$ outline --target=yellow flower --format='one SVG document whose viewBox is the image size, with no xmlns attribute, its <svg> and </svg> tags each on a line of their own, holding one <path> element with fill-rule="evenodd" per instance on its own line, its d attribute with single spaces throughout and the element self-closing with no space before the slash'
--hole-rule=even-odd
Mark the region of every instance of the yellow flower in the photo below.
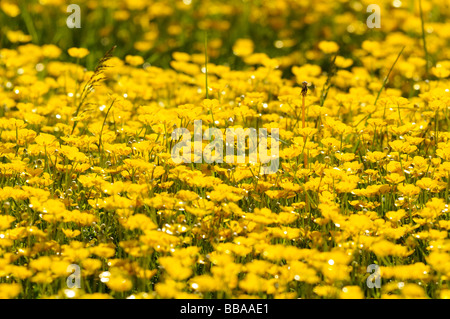
<svg viewBox="0 0 450 319">
<path fill-rule="evenodd" d="M 320 41 L 318 45 L 320 50 L 326 54 L 331 54 L 337 52 L 339 49 L 339 47 L 337 43 L 332 41 Z"/>
<path fill-rule="evenodd" d="M 385 214 L 386 218 L 387 218 L 394 223 L 396 223 L 406 216 L 406 211 L 403 209 L 401 209 L 397 211 L 390 211 Z"/>
<path fill-rule="evenodd" d="M 15 283 L 11 284 L 4 283 L 0 284 L 0 299 L 11 299 L 17 297 L 20 293 L 22 289 L 20 284 Z"/>
<path fill-rule="evenodd" d="M 88 50 L 84 48 L 79 48 L 73 47 L 69 49 L 68 48 L 68 52 L 70 56 L 76 58 L 80 59 L 83 58 L 89 54 L 89 50 Z"/>
<path fill-rule="evenodd" d="M 290 272 L 290 278 L 295 280 L 296 281 L 305 282 L 310 284 L 314 284 L 320 282 L 320 278 L 318 276 L 315 270 L 307 265 L 306 263 L 299 261 L 294 260 L 288 264 L 288 268 Z"/>
<path fill-rule="evenodd" d="M 446 78 L 450 76 L 450 65 L 447 60 L 443 62 L 438 62 L 435 67 L 432 67 L 431 70 L 432 74 L 439 78 Z"/>
<path fill-rule="evenodd" d="M 424 288 L 416 284 L 410 283 L 408 283 L 404 285 L 404 286 L 401 290 L 401 294 L 403 298 L 410 299 L 426 299 L 427 297 L 426 292 L 425 294 Z"/>
<path fill-rule="evenodd" d="M 171 257 L 160 257 L 158 261 L 172 279 L 179 280 L 185 280 L 191 276 L 193 272 L 191 268 L 189 267 L 183 266 L 182 261 L 177 258 Z"/>
<path fill-rule="evenodd" d="M 72 238 L 76 237 L 81 234 L 81 231 L 77 230 L 63 229 L 61 229 L 67 238 Z"/>
<path fill-rule="evenodd" d="M 55 136 L 48 134 L 44 133 L 40 133 L 36 138 L 35 141 L 37 144 L 47 148 L 52 146 L 56 146 L 57 140 Z"/>
<path fill-rule="evenodd" d="M 172 55 L 173 59 L 179 61 L 189 62 L 191 59 L 190 55 L 184 52 L 173 52 Z"/>
<path fill-rule="evenodd" d="M 391 146 L 392 150 L 396 152 L 404 153 L 408 154 L 413 152 L 417 150 L 417 147 L 414 145 L 410 145 L 410 143 L 399 140 L 396 140 L 392 142 L 389 142 L 389 146 Z"/>
<path fill-rule="evenodd" d="M 201 292 L 209 292 L 221 290 L 224 288 L 222 283 L 213 277 L 209 275 L 198 275 L 200 276 L 196 276 L 189 280 L 189 285 L 193 290 Z"/>
<path fill-rule="evenodd" d="M 318 295 L 322 297 L 326 297 L 335 298 L 341 293 L 337 287 L 321 285 L 319 286 L 314 287 L 313 292 Z"/>
<path fill-rule="evenodd" d="M 9 41 L 13 42 L 11 43 L 24 42 L 22 43 L 28 42 L 32 40 L 32 37 L 29 35 L 24 34 L 21 30 L 15 31 L 10 30 L 6 32 L 6 35 Z"/>
<path fill-rule="evenodd" d="M 430 178 L 425 177 L 420 180 L 416 182 L 416 185 L 420 187 L 422 189 L 433 192 L 438 192 L 446 188 L 447 184 L 445 183 L 440 182 Z"/>
<path fill-rule="evenodd" d="M 430 254 L 426 259 L 427 263 L 431 265 L 433 269 L 447 276 L 450 276 L 450 256 L 448 253 L 436 251 L 434 251 L 430 253 Z"/>
<path fill-rule="evenodd" d="M 67 277 L 68 275 L 67 269 L 70 264 L 68 261 L 64 260 L 60 260 L 56 258 L 52 258 L 52 263 L 51 267 L 52 273 L 56 276 L 63 277 Z"/>
<path fill-rule="evenodd" d="M 160 297 L 166 299 L 171 298 L 175 298 L 185 286 L 185 283 L 176 281 L 171 279 L 168 279 L 163 282 L 160 282 L 155 285 L 155 290 Z"/>
<path fill-rule="evenodd" d="M 154 276 L 156 275 L 157 271 L 156 269 L 151 270 L 149 269 L 139 269 L 136 274 L 136 276 L 142 279 L 149 280 Z"/>
<path fill-rule="evenodd" d="M 392 184 L 398 184 L 404 181 L 405 179 L 405 177 L 404 176 L 397 173 L 393 173 L 389 175 L 386 175 L 386 177 L 385 177 L 388 182 Z"/>
<path fill-rule="evenodd" d="M 419 194 L 420 192 L 420 188 L 411 184 L 403 185 L 405 184 L 400 184 L 399 186 L 398 184 L 398 189 L 404 196 L 411 197 Z"/>
<path fill-rule="evenodd" d="M 393 256 L 404 257 L 408 256 L 414 252 L 412 251 L 408 251 L 407 247 L 400 245 L 398 245 L 386 240 L 382 240 L 373 244 L 370 248 L 371 252 L 372 251 L 379 257 Z"/>
<path fill-rule="evenodd" d="M 19 7 L 15 4 L 9 1 L 2 1 L 2 3 L 0 5 L 1 10 L 7 15 L 14 18 L 15 17 L 17 17 L 20 13 L 21 12 Z"/>
<path fill-rule="evenodd" d="M 83 260 L 82 261 L 82 269 L 83 275 L 90 275 L 94 273 L 101 267 L 102 263 L 99 259 L 88 258 Z"/>
<path fill-rule="evenodd" d="M 340 298 L 343 299 L 364 299 L 364 295 L 360 287 L 358 286 L 346 286 L 344 287 L 343 287 L 340 294 Z"/>
<path fill-rule="evenodd" d="M 191 191 L 185 190 L 180 190 L 179 192 L 178 190 L 176 197 L 183 201 L 187 202 L 191 202 L 195 200 L 199 199 L 199 195 L 196 193 Z"/>
<path fill-rule="evenodd" d="M 12 276 L 19 279 L 24 280 L 32 276 L 33 274 L 33 272 L 31 270 L 24 266 L 20 266 L 12 265 L 10 267 L 10 272 Z"/>
<path fill-rule="evenodd" d="M 15 217 L 8 215 L 0 215 L 0 230 L 3 230 L 9 228 L 11 223 L 15 220 Z"/>
<path fill-rule="evenodd" d="M 115 249 L 114 244 L 100 244 L 97 246 L 89 248 L 90 253 L 96 255 L 100 257 L 107 258 L 113 257 L 115 253 Z"/>
<path fill-rule="evenodd" d="M 443 299 L 450 299 L 450 289 L 442 289 L 440 292 L 440 298 Z"/>
<path fill-rule="evenodd" d="M 388 279 L 393 278 L 401 280 L 411 279 L 418 280 L 425 280 L 429 278 L 430 266 L 428 266 L 423 263 L 419 262 L 414 264 L 408 265 L 401 265 L 390 267 L 380 267 L 380 273 L 382 277 Z"/>
<path fill-rule="evenodd" d="M 238 56 L 242 57 L 246 57 L 252 54 L 254 50 L 254 44 L 252 40 L 248 39 L 238 39 L 233 46 L 233 53 Z"/>
<path fill-rule="evenodd" d="M 149 41 L 136 41 L 134 44 L 134 48 L 139 51 L 141 52 L 145 52 L 151 49 L 154 45 L 154 43 Z"/>
<path fill-rule="evenodd" d="M 58 47 L 56 45 L 50 44 L 46 44 L 48 45 L 44 45 L 40 48 L 42 49 L 42 54 L 47 58 L 54 59 L 58 57 L 59 57 L 62 52 L 62 50 Z"/>
<path fill-rule="evenodd" d="M 327 261 L 329 262 L 323 264 L 321 268 L 322 273 L 327 279 L 328 280 L 332 282 L 337 281 L 342 281 L 349 280 L 350 278 L 349 274 L 351 270 L 350 266 L 340 264 L 336 264 L 330 265 L 330 261 Z"/>
<path fill-rule="evenodd" d="M 144 59 L 140 56 L 136 56 L 128 55 L 125 57 L 125 61 L 129 64 L 133 66 L 143 65 L 142 64 L 144 63 Z"/>
<path fill-rule="evenodd" d="M 88 257 L 90 253 L 83 242 L 76 241 L 72 241 L 71 240 L 70 245 L 63 245 L 61 246 L 62 252 L 62 256 L 68 260 L 72 262 L 74 262 L 82 260 Z"/>
<path fill-rule="evenodd" d="M 239 282 L 239 288 L 243 290 L 248 293 L 257 293 L 266 291 L 268 287 L 268 280 L 265 279 L 253 273 L 248 273 L 245 277 L 244 279 Z"/>
<path fill-rule="evenodd" d="M 53 282 L 54 280 L 52 273 L 50 270 L 46 270 L 46 271 L 39 272 L 31 277 L 31 282 L 39 284 L 49 284 Z"/>
<path fill-rule="evenodd" d="M 386 157 L 386 154 L 382 152 L 376 151 L 372 152 L 368 152 L 366 155 L 366 159 L 373 163 L 380 161 Z"/>
<path fill-rule="evenodd" d="M 131 216 L 126 219 L 122 219 L 120 220 L 122 225 L 126 228 L 131 230 L 138 229 L 145 230 L 149 230 L 156 229 L 157 225 L 147 216 L 143 214 L 136 214 L 132 216 Z"/>
<path fill-rule="evenodd" d="M 30 263 L 30 267 L 35 270 L 40 271 L 50 270 L 52 262 L 50 257 L 46 256 L 43 256 L 36 259 L 31 260 Z"/>
<path fill-rule="evenodd" d="M 132 282 L 129 277 L 122 272 L 117 269 L 114 268 L 110 270 L 110 274 L 109 278 L 106 282 L 106 285 L 112 290 L 116 292 L 123 292 L 131 290 L 133 286 Z"/>
<path fill-rule="evenodd" d="M 345 58 L 341 56 L 337 56 L 335 62 L 336 66 L 338 66 L 340 68 L 346 68 L 350 67 L 353 63 L 353 60 L 351 59 Z"/>
</svg>

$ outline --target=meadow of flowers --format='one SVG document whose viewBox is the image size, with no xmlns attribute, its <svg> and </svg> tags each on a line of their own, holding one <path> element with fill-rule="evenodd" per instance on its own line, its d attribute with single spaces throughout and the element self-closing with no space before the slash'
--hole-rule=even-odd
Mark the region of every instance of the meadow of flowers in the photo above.
<svg viewBox="0 0 450 319">
<path fill-rule="evenodd" d="M 450 214 L 449 210 L 450 170 L 450 2 L 441 0 L 317 0 L 313 1 L 169 0 L 73 1 L 82 7 L 80 30 L 66 27 L 66 0 L 0 1 L 0 298 L 381 298 L 450 298 Z M 194 120 L 202 120 L 204 128 L 266 128 L 269 133 L 268 144 L 279 142 L 279 167 L 276 174 L 259 175 L 260 161 L 241 163 L 175 163 L 171 157 L 173 129 L 183 127 L 192 131 Z M 366 7 L 373 2 L 381 7 L 381 28 L 368 28 Z M 368 288 L 368 265 L 379 265 L 382 288 Z M 67 286 L 70 265 L 79 266 L 81 288 Z M 269 136 L 273 128 L 279 128 L 279 141 Z M 302 82 L 308 82 L 306 95 L 302 95 Z"/>
</svg>

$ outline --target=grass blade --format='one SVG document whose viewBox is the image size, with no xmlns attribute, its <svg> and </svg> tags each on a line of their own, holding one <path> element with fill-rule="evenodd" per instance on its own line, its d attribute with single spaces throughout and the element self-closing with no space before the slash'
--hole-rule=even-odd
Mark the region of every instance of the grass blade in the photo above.
<svg viewBox="0 0 450 319">
<path fill-rule="evenodd" d="M 428 63 L 429 63 L 429 59 L 426 42 L 425 31 L 422 6 L 422 1 L 420 0 L 419 1 L 420 14 L 422 33 L 422 38 L 424 51 L 426 62 L 426 66 L 425 64 L 426 69 L 426 73 L 425 76 L 428 77 L 429 68 Z"/>
<path fill-rule="evenodd" d="M 399 53 L 396 59 L 392 65 L 388 73 L 383 82 L 382 86 L 379 91 L 377 95 L 376 99 L 374 103 L 375 106 L 377 102 L 381 93 L 384 88 L 391 73 L 394 67 L 401 55 L 405 47 L 406 46 L 404 46 Z"/>
</svg>

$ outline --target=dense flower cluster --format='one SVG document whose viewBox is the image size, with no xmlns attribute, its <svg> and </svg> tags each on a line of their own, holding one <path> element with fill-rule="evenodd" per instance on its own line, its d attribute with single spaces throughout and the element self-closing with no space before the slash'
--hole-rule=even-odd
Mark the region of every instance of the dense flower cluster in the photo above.
<svg viewBox="0 0 450 319">
<path fill-rule="evenodd" d="M 392 10 L 382 18 L 383 29 L 368 31 L 363 14 L 368 1 L 246 1 L 243 9 L 238 1 L 187 1 L 125 1 L 84 1 L 91 11 L 85 23 L 107 7 L 114 21 L 136 24 L 136 28 L 117 35 L 119 44 L 133 32 L 134 54 L 124 54 L 121 58 L 111 49 L 92 70 L 84 67 L 92 52 L 85 48 L 30 43 L 34 32 L 7 30 L 8 47 L 0 48 L 0 298 L 450 298 L 450 215 L 449 211 L 450 169 L 450 89 L 449 22 L 438 22 L 450 16 L 449 7 L 440 1 L 422 1 L 426 18 L 436 17 L 433 8 L 439 8 L 440 16 L 425 24 L 427 53 L 423 49 L 419 8 L 399 1 L 379 1 Z M 259 175 L 260 161 L 176 164 L 171 157 L 173 129 L 183 127 L 193 131 L 194 120 L 201 120 L 205 128 L 265 128 L 269 131 L 268 144 L 280 142 L 280 165 L 276 174 Z M 251 25 L 272 30 L 278 54 L 271 54 L 265 44 L 249 38 L 233 37 L 231 57 L 223 56 L 224 40 L 213 35 L 206 43 L 208 59 L 222 58 L 221 63 L 207 62 L 201 44 L 196 52 L 187 53 L 179 37 L 190 35 L 189 21 L 196 18 L 199 30 L 229 33 L 242 31 L 232 18 L 245 14 Z M 379 264 L 383 288 L 370 290 L 366 283 L 368 265 Z M 9 0 L 0 2 L 2 18 L 15 19 L 26 7 Z M 67 287 L 66 280 L 71 263 L 81 267 L 81 289 Z M 157 67 L 142 57 L 155 46 L 171 67 Z M 309 29 L 311 46 L 305 49 L 295 32 Z M 65 1 L 46 1 L 27 9 L 36 11 L 44 4 L 57 10 Z M 114 28 L 92 29 L 107 38 Z M 279 128 L 279 141 L 270 136 L 272 128 Z M 308 81 L 308 91 L 303 100 L 302 83 Z M 302 105 L 306 105 L 306 123 L 302 125 Z M 342 42 L 332 40 L 335 32 Z M 168 29 L 157 27 L 169 23 Z"/>
</svg>

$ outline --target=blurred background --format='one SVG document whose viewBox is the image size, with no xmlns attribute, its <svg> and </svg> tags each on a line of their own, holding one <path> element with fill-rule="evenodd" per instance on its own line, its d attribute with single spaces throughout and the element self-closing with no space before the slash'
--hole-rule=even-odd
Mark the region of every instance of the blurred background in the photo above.
<svg viewBox="0 0 450 319">
<path fill-rule="evenodd" d="M 85 47 L 91 52 L 82 63 L 91 70 L 107 50 L 116 45 L 115 55 L 123 59 L 127 55 L 138 55 L 143 57 L 148 65 L 168 68 L 175 52 L 186 52 L 195 60 L 204 60 L 205 40 L 207 36 L 207 53 L 210 62 L 229 66 L 238 70 L 246 66 L 245 59 L 253 53 L 265 53 L 271 58 L 279 58 L 279 68 L 285 73 L 291 74 L 291 65 L 316 64 L 326 71 L 331 63 L 330 56 L 318 48 L 320 41 L 333 41 L 339 45 L 339 55 L 353 60 L 352 67 L 363 66 L 375 75 L 386 68 L 385 58 L 389 56 L 395 57 L 402 46 L 406 46 L 403 56 L 415 58 L 420 60 L 399 62 L 398 68 L 408 73 L 406 77 L 419 81 L 424 73 L 411 71 L 411 64 L 423 65 L 425 56 L 422 48 L 422 28 L 418 0 L 411 0 L 248 0 L 92 0 L 1 0 L 0 5 L 0 48 L 13 48 L 25 44 L 43 45 L 54 44 L 63 50 L 60 60 L 68 60 L 67 49 L 71 47 Z M 448 51 L 450 25 L 446 21 L 450 13 L 450 0 L 422 0 L 422 8 L 426 27 L 429 62 L 433 66 L 437 51 L 440 59 L 450 59 Z M 81 28 L 69 29 L 65 23 L 68 17 L 67 6 L 72 3 L 81 6 Z M 369 28 L 366 23 L 368 16 L 367 8 L 372 3 L 381 7 L 381 28 Z"/>
</svg>

